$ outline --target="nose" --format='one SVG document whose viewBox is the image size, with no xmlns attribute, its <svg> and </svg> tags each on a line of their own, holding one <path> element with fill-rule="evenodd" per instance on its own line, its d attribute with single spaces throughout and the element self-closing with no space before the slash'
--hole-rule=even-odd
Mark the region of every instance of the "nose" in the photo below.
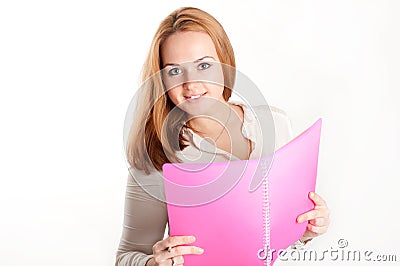
<svg viewBox="0 0 400 266">
<path fill-rule="evenodd" d="M 183 82 L 185 83 L 195 81 L 197 79 L 198 79 L 196 75 L 196 71 L 194 70 L 192 66 L 186 66 L 184 70 L 183 77 Z"/>
<path fill-rule="evenodd" d="M 197 89 L 199 86 L 199 82 L 193 81 L 185 81 L 183 84 L 184 89 L 191 91 L 197 91 Z"/>
<path fill-rule="evenodd" d="M 197 86 L 198 88 L 199 81 L 195 71 L 192 69 L 186 69 L 186 71 L 184 73 L 184 77 L 183 84 L 184 88 L 190 90 L 195 90 Z"/>
</svg>

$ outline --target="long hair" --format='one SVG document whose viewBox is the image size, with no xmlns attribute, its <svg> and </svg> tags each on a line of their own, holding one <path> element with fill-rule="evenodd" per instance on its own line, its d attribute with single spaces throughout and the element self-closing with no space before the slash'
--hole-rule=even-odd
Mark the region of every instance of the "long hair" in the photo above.
<svg viewBox="0 0 400 266">
<path fill-rule="evenodd" d="M 154 169 L 161 171 L 163 163 L 175 162 L 179 162 L 175 152 L 184 149 L 187 145 L 184 143 L 188 140 L 182 136 L 182 128 L 188 125 L 179 125 L 179 121 L 184 119 L 186 115 L 183 110 L 177 116 L 177 120 L 166 123 L 166 130 L 173 136 L 179 136 L 179 140 L 176 143 L 167 141 L 165 136 L 163 136 L 163 126 L 169 113 L 175 106 L 169 98 L 165 90 L 161 77 L 158 73 L 162 69 L 162 65 L 160 53 L 160 48 L 163 43 L 168 37 L 176 32 L 183 31 L 198 31 L 207 33 L 211 38 L 214 44 L 220 62 L 233 68 L 236 67 L 233 49 L 228 37 L 221 24 L 212 16 L 206 12 L 197 8 L 189 7 L 184 7 L 174 11 L 161 22 L 154 36 L 148 53 L 141 72 L 141 81 L 143 85 L 139 93 L 136 107 L 134 111 L 133 118 L 134 124 L 132 124 L 127 139 L 126 154 L 128 162 L 131 167 L 144 171 L 148 174 Z M 224 79 L 230 80 L 230 87 L 224 86 L 223 97 L 227 102 L 231 96 L 231 89 L 233 85 L 234 77 L 234 73 L 230 73 L 228 78 L 226 72 L 224 72 Z"/>
</svg>

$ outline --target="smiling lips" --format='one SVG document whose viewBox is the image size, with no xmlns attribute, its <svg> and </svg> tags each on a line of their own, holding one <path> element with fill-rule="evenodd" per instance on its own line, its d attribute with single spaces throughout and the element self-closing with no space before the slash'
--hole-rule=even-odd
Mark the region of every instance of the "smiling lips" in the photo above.
<svg viewBox="0 0 400 266">
<path fill-rule="evenodd" d="M 204 92 L 204 93 L 188 96 L 185 96 L 186 99 L 190 101 L 198 99 L 202 96 L 203 96 L 208 92 Z"/>
</svg>

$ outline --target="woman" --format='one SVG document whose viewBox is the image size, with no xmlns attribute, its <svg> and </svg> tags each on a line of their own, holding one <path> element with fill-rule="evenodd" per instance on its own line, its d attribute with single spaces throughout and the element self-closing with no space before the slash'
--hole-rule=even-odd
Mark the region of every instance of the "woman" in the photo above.
<svg viewBox="0 0 400 266">
<path fill-rule="evenodd" d="M 126 194 L 124 226 L 115 265 L 184 265 L 184 254 L 196 254 L 201 256 L 203 249 L 192 245 L 182 245 L 192 243 L 196 240 L 191 236 L 176 236 L 163 238 L 168 218 L 165 201 L 159 200 L 165 197 L 159 177 L 163 164 L 170 162 L 201 160 L 211 158 L 215 161 L 221 161 L 256 158 L 259 153 L 257 130 L 254 130 L 255 118 L 245 104 L 229 101 L 232 91 L 225 85 L 233 79 L 224 69 L 212 78 L 223 82 L 208 83 L 199 81 L 193 82 L 182 79 L 191 67 L 195 73 L 206 73 L 205 70 L 216 64 L 235 67 L 235 60 L 233 50 L 225 31 L 214 17 L 197 8 L 182 8 L 173 12 L 162 21 L 155 35 L 143 68 L 142 79 L 146 87 L 139 97 L 134 120 L 136 124 L 130 129 L 127 147 L 127 157 L 132 171 L 129 175 Z M 310 193 L 310 198 L 315 204 L 314 210 L 298 216 L 298 222 L 308 221 L 307 229 L 300 241 L 303 243 L 318 235 L 325 233 L 329 223 L 329 211 L 323 199 L 315 193 Z M 282 110 L 270 107 L 276 128 L 276 148 L 290 141 L 291 135 L 290 121 Z M 170 138 L 165 139 L 164 130 L 177 137 L 176 143 L 169 142 Z M 168 120 L 171 113 L 176 114 L 172 120 Z M 208 111 L 212 106 L 219 111 Z M 165 120 L 170 121 L 164 129 Z M 207 140 L 207 145 L 203 146 L 203 140 Z M 198 115 L 206 113 L 210 116 Z M 204 155 L 208 158 L 199 158 Z"/>
</svg>

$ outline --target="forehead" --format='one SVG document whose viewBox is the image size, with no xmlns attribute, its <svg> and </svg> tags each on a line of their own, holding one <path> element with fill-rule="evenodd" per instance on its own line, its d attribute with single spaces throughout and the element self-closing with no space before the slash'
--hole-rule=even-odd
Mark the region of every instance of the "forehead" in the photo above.
<svg viewBox="0 0 400 266">
<path fill-rule="evenodd" d="M 190 31 L 182 31 L 180 32 L 176 32 L 167 38 L 162 45 L 160 50 L 161 54 L 161 58 L 164 66 L 166 64 L 180 64 L 186 62 L 192 62 L 196 60 L 205 56 L 210 56 L 214 57 L 214 59 L 219 61 L 215 47 L 213 42 L 211 38 L 208 34 L 204 32 Z"/>
</svg>

